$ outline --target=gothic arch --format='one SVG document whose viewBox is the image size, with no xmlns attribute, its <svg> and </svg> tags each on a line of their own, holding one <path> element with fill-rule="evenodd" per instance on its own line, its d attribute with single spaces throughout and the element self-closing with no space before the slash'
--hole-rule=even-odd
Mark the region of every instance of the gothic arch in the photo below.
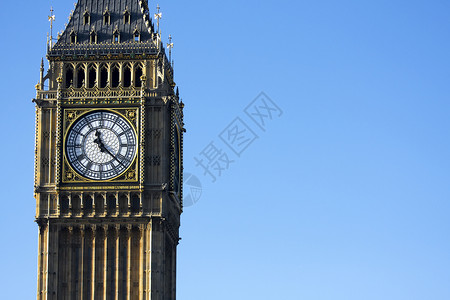
<svg viewBox="0 0 450 300">
<path fill-rule="evenodd" d="M 139 87 L 139 89 L 142 85 L 141 77 L 143 74 L 143 68 L 142 64 L 139 63 L 135 65 L 134 70 L 134 76 L 135 82 L 134 80 L 135 86 L 135 87 Z"/>
<path fill-rule="evenodd" d="M 110 69 L 111 71 L 111 86 L 112 88 L 116 88 L 119 87 L 120 83 L 120 66 L 117 64 L 113 64 Z"/>
<path fill-rule="evenodd" d="M 84 85 L 85 87 L 85 80 L 86 74 L 85 67 L 83 64 L 79 64 L 76 69 L 76 78 L 75 83 L 76 81 L 76 88 L 82 88 Z"/>
<path fill-rule="evenodd" d="M 99 68 L 99 73 L 100 83 L 99 88 L 106 88 L 108 84 L 109 80 L 109 73 L 108 69 L 109 69 L 107 64 L 101 64 Z"/>
<path fill-rule="evenodd" d="M 131 64 L 127 63 L 123 66 L 123 86 L 127 88 L 131 86 L 132 80 L 132 68 Z"/>
<path fill-rule="evenodd" d="M 65 81 L 64 87 L 66 88 L 71 88 L 69 87 L 73 86 L 74 78 L 74 68 L 72 64 L 68 64 L 65 66 L 64 73 L 64 83 Z"/>
<path fill-rule="evenodd" d="M 88 73 L 87 71 L 88 77 L 88 81 L 87 79 L 88 84 L 88 88 L 94 88 L 96 84 L 97 80 L 97 66 L 94 64 L 89 64 L 88 67 Z"/>
</svg>

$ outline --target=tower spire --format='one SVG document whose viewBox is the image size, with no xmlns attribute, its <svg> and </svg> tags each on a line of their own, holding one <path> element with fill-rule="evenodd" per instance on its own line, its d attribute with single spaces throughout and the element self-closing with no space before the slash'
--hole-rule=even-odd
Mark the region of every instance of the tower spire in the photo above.
<svg viewBox="0 0 450 300">
<path fill-rule="evenodd" d="M 50 16 L 49 14 L 48 19 L 50 22 L 50 37 L 48 43 L 48 47 L 50 51 L 53 45 L 53 21 L 55 21 L 55 17 L 53 7 L 51 7 L 50 12 Z"/>
<path fill-rule="evenodd" d="M 172 65 L 172 60 L 171 56 L 172 54 L 172 50 L 174 46 L 174 44 L 173 44 L 171 35 L 169 35 L 169 43 L 167 43 L 167 47 L 169 50 L 169 61 Z"/>
<path fill-rule="evenodd" d="M 41 61 L 40 70 L 40 83 L 39 81 L 40 90 L 44 90 L 44 79 L 43 81 L 44 75 L 44 61 L 42 57 Z"/>
<path fill-rule="evenodd" d="M 162 13 L 160 11 L 160 7 L 158 3 L 157 8 L 157 13 L 154 14 L 154 16 L 157 21 L 157 31 L 159 35 L 161 35 L 160 28 L 160 20 L 162 17 Z"/>
</svg>

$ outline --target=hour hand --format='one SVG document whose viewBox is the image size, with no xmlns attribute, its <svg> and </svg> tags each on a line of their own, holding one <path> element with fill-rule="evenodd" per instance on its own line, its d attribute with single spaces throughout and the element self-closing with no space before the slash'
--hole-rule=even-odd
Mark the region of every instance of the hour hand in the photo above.
<svg viewBox="0 0 450 300">
<path fill-rule="evenodd" d="M 95 134 L 97 137 L 93 142 L 97 144 L 99 147 L 101 152 L 104 152 L 105 148 L 103 143 L 102 142 L 100 138 L 101 133 L 97 130 Z"/>
</svg>

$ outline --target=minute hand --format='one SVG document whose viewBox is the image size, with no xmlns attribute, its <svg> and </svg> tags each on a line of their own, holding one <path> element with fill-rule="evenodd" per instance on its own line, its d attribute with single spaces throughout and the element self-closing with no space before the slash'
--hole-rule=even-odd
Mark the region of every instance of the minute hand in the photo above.
<svg viewBox="0 0 450 300">
<path fill-rule="evenodd" d="M 127 167 L 114 155 L 107 149 L 103 143 L 101 143 L 100 148 L 102 152 L 102 150 L 107 153 L 123 166 L 125 168 Z"/>
</svg>

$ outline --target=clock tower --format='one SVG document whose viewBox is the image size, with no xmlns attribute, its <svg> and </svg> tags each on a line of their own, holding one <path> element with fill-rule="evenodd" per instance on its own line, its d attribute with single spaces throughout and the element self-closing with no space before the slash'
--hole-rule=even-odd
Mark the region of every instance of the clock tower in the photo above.
<svg viewBox="0 0 450 300">
<path fill-rule="evenodd" d="M 173 66 L 162 42 L 159 30 L 160 11 L 155 14 L 158 24 L 156 29 L 151 19 L 147 0 L 79 0 L 65 29 L 58 37 L 56 43 L 50 38 L 47 54 L 48 71 L 41 62 L 41 74 L 34 102 L 36 106 L 35 196 L 36 202 L 36 221 L 39 227 L 38 277 L 37 300 L 88 300 L 169 300 L 176 299 L 176 250 L 179 239 L 180 216 L 182 209 L 183 106 L 173 78 Z"/>
</svg>

